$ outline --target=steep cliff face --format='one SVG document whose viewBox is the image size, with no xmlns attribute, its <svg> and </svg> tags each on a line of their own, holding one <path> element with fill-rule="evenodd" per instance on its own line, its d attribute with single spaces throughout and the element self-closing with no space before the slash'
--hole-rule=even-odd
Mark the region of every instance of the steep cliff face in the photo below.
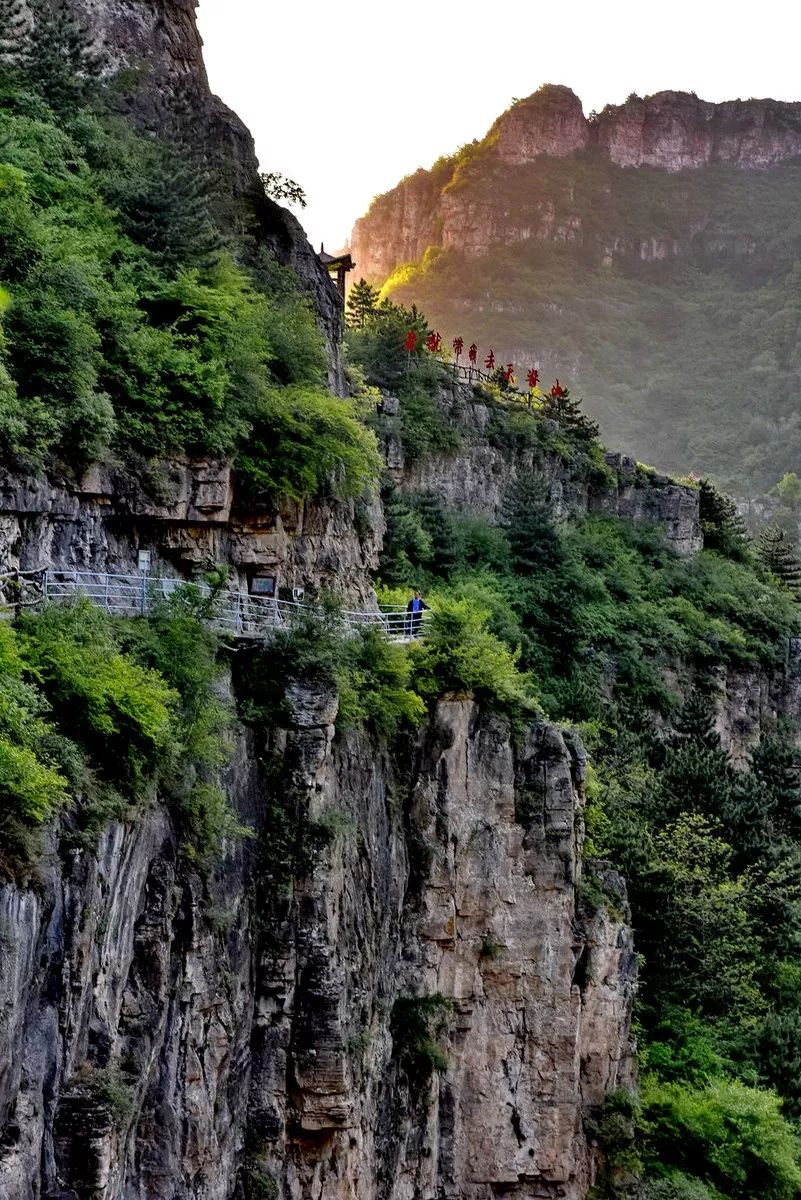
<svg viewBox="0 0 801 1200">
<path fill-rule="evenodd" d="M 12 1200 L 182 1200 L 263 1196 L 403 1198 L 418 1194 L 489 1197 L 499 1190 L 580 1200 L 593 1180 L 597 1153 L 585 1126 L 609 1091 L 632 1082 L 630 1020 L 636 970 L 623 883 L 608 871 L 605 886 L 616 902 L 594 914 L 581 908 L 585 755 L 579 743 L 542 720 L 513 742 L 508 724 L 465 698 L 443 699 L 399 766 L 361 732 L 334 736 L 338 697 L 298 681 L 287 687 L 285 717 L 270 731 L 241 727 L 233 733 L 224 790 L 255 838 L 229 845 L 210 878 L 201 878 L 183 857 L 173 822 L 157 796 L 139 820 L 107 826 L 96 849 L 59 850 L 59 829 L 53 828 L 38 881 L 30 889 L 0 888 L 0 1193 Z M 282 583 L 332 587 L 366 605 L 383 523 L 380 508 L 364 513 L 358 538 L 352 506 L 309 505 L 301 512 L 238 515 L 228 471 L 219 463 L 181 461 L 144 476 L 101 469 L 82 482 L 3 478 L 2 566 L 134 570 L 139 549 L 150 550 L 154 569 L 190 576 L 207 563 L 227 561 L 242 587 L 252 567 L 274 569 Z M 413 1015 L 430 1000 L 439 1015 L 440 1070 L 417 1071 Z M 327 832 L 300 861 L 282 857 L 281 813 L 298 828 Z M 229 694 L 241 694 L 237 657 Z"/>
<path fill-rule="evenodd" d="M 257 573 L 273 574 L 278 588 L 305 588 L 312 594 L 321 588 L 331 588 L 354 604 L 370 607 L 375 601 L 369 573 L 376 568 L 384 521 L 378 500 L 364 507 L 361 520 L 356 521 L 354 502 L 287 504 L 268 509 L 243 508 L 236 500 L 229 462 L 178 459 L 154 464 L 141 474 L 119 467 L 95 467 L 79 481 L 0 474 L 0 558 L 3 570 L 35 571 L 46 568 L 136 575 L 140 549 L 151 553 L 151 574 L 193 578 L 223 562 L 230 568 L 233 585 L 247 591 L 250 577 Z"/>
<path fill-rule="evenodd" d="M 652 166 L 674 172 L 719 163 L 729 163 L 744 168 L 764 168 L 801 154 L 801 104 L 767 99 L 736 100 L 713 104 L 688 93 L 665 91 L 643 99 L 633 96 L 621 106 L 607 106 L 599 116 L 595 128 L 591 130 L 591 139 L 609 155 L 611 161 L 622 166 Z"/>
<path fill-rule="evenodd" d="M 498 1189 L 528 1196 L 583 1197 L 593 1177 L 594 1154 L 582 1124 L 611 1088 L 631 1082 L 629 1026 L 635 969 L 630 935 L 621 917 L 580 915 L 576 900 L 581 871 L 583 754 L 549 725 L 535 725 L 516 751 L 503 724 L 460 699 L 441 703 L 419 749 L 404 806 L 390 766 L 358 737 L 332 742 L 335 699 L 296 688 L 292 715 L 280 734 L 284 764 L 281 804 L 290 796 L 315 822 L 335 814 L 340 832 L 305 875 L 294 877 L 262 916 L 250 882 L 256 854 L 248 845 L 232 849 L 206 887 L 180 863 L 171 825 L 158 806 L 136 827 L 111 826 L 96 852 L 49 859 L 36 892 L 0 891 L 3 944 L 0 1186 L 9 1200 L 213 1197 L 272 1194 L 300 1197 L 492 1196 Z M 407 1078 L 397 1001 L 434 995 L 448 1016 L 440 1036 L 448 1067 L 427 1080 Z M 229 793 L 269 846 L 271 796 L 248 737 L 242 733 L 227 779 Z"/>
<path fill-rule="evenodd" d="M 144 128 L 153 131 L 168 130 L 178 121 L 183 136 L 191 139 L 208 164 L 217 192 L 216 202 L 228 232 L 236 232 L 246 259 L 259 246 L 266 246 L 279 262 L 293 269 L 302 286 L 310 295 L 327 338 L 333 389 L 342 395 L 344 385 L 340 352 L 343 301 L 295 217 L 265 196 L 260 182 L 253 138 L 241 119 L 210 91 L 196 19 L 197 0 L 125 0 L 67 0 L 95 42 L 110 70 L 135 67 L 134 89 L 124 108 Z"/>
<path fill-rule="evenodd" d="M 533 476 L 541 480 L 549 507 L 557 519 L 599 512 L 639 523 L 659 525 L 669 545 L 681 556 L 691 556 L 702 547 L 698 488 L 642 469 L 633 459 L 618 453 L 607 453 L 603 467 L 589 477 L 585 470 L 573 470 L 557 455 L 531 447 L 517 448 L 503 445 L 493 438 L 491 408 L 479 401 L 470 387 L 455 383 L 442 387 L 438 403 L 444 418 L 463 434 L 463 444 L 456 454 L 433 456 L 410 462 L 406 461 L 395 418 L 395 402 L 391 398 L 384 403 L 385 412 L 382 424 L 382 447 L 390 478 L 405 492 L 434 494 L 453 509 L 483 516 L 493 524 L 500 519 L 505 501 L 517 478 Z"/>
<path fill-rule="evenodd" d="M 175 827 L 158 795 L 137 821 L 110 823 L 96 848 L 59 849 L 59 829 L 53 828 L 38 881 L 30 888 L 0 887 L 0 1194 L 14 1200 L 215 1200 L 410 1200 L 417 1196 L 584 1199 L 599 1169 L 593 1130 L 607 1094 L 634 1082 L 631 1029 L 636 963 L 624 884 L 604 863 L 583 861 L 586 756 L 578 737 L 539 719 L 513 737 L 508 723 L 465 696 L 445 695 L 395 759 L 362 731 L 336 732 L 337 694 L 299 679 L 290 681 L 276 725 L 235 727 L 224 790 L 255 837 L 228 845 L 210 877 L 201 877 L 182 853 Z M 151 550 L 155 568 L 189 576 L 208 560 L 226 561 L 242 586 L 252 566 L 274 568 L 282 582 L 329 586 L 366 604 L 384 521 L 379 507 L 362 514 L 360 538 L 351 506 L 309 505 L 299 514 L 241 515 L 221 464 L 172 462 L 143 480 L 106 469 L 77 484 L 3 478 L 2 566 L 133 570 L 139 549 Z M 460 388 L 441 399 L 470 437 L 456 459 L 393 467 L 397 484 L 493 517 L 517 471 L 545 472 L 556 514 L 598 509 L 662 524 L 678 550 L 689 554 L 698 543 L 697 492 L 612 460 L 604 487 L 588 491 L 550 462 L 489 445 L 485 409 Z M 801 722 L 796 646 L 788 670 L 770 678 L 759 670 L 721 675 L 719 726 L 735 757 L 744 758 L 765 721 L 782 712 Z M 226 688 L 235 702 L 242 697 L 245 648 L 239 647 Z M 589 909 L 582 880 L 600 879 L 606 903 Z"/>
</svg>

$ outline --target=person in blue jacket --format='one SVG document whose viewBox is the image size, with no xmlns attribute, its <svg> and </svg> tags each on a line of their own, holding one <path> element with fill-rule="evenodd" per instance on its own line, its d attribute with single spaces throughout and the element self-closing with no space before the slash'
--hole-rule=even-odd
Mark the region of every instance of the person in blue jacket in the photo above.
<svg viewBox="0 0 801 1200">
<path fill-rule="evenodd" d="M 428 610 L 429 606 L 423 601 L 422 596 L 419 590 L 415 590 L 414 594 L 407 606 L 407 635 L 412 638 L 418 638 L 420 635 L 424 611 Z"/>
</svg>

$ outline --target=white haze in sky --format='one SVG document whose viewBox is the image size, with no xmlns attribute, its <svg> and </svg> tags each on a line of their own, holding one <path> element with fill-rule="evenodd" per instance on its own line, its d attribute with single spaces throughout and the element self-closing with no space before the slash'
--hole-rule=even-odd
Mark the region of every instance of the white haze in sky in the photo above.
<svg viewBox="0 0 801 1200">
<path fill-rule="evenodd" d="M 391 187 L 404 175 L 482 134 L 515 97 L 526 97 L 544 82 L 568 84 L 581 97 L 586 112 L 623 101 L 632 91 L 642 95 L 666 89 L 689 90 L 708 100 L 757 97 L 801 100 L 799 0 L 762 0 L 758 3 L 710 0 L 573 0 L 569 3 L 511 0 L 277 0 L 200 0 L 199 19 L 212 88 L 241 116 L 253 132 L 263 170 L 278 171 L 300 182 L 308 196 L 308 208 L 297 212 L 316 248 L 339 249 L 373 196 Z"/>
</svg>

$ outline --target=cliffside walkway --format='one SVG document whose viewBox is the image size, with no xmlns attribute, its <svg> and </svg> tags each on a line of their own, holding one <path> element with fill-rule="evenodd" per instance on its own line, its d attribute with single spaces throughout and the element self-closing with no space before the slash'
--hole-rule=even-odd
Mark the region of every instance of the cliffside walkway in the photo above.
<svg viewBox="0 0 801 1200">
<path fill-rule="evenodd" d="M 313 611 L 310 605 L 275 598 L 259 597 L 234 589 L 215 592 L 206 584 L 142 574 L 132 575 L 46 569 L 38 572 L 17 572 L 0 578 L 7 609 L 18 608 L 33 609 L 47 603 L 64 603 L 83 597 L 113 616 L 147 615 L 160 603 L 189 587 L 200 600 L 208 603 L 207 621 L 210 626 L 236 638 L 268 638 L 277 630 L 290 628 L 295 620 L 305 612 Z M 387 640 L 400 643 L 416 640 L 424 635 L 426 613 L 413 625 L 405 608 L 381 606 L 375 610 L 362 611 L 344 610 L 338 615 L 346 628 L 355 631 L 367 627 L 376 627 Z"/>
</svg>

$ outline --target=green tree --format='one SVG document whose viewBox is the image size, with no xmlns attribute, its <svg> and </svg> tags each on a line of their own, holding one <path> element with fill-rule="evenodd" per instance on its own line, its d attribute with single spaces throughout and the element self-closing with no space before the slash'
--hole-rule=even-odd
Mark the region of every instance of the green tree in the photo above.
<svg viewBox="0 0 801 1200">
<path fill-rule="evenodd" d="M 260 175 L 261 182 L 266 196 L 277 202 L 286 202 L 290 204 L 296 204 L 303 208 L 307 205 L 306 195 L 302 187 L 295 181 L 277 172 L 267 172 Z"/>
<path fill-rule="evenodd" d="M 561 427 L 584 440 L 591 440 L 597 437 L 600 427 L 582 412 L 581 403 L 571 396 L 569 389 L 562 388 L 554 394 L 553 390 L 545 394 L 540 405 L 540 410 L 545 417 L 558 423 Z"/>
<path fill-rule="evenodd" d="M 714 823 L 702 815 L 684 813 L 654 836 L 653 856 L 645 874 L 636 882 L 633 890 L 638 908 L 639 944 L 648 961 L 647 990 L 648 1002 L 659 1006 L 667 1000 L 680 1001 L 711 1016 L 734 1019 L 749 1015 L 762 1006 L 757 980 L 759 951 L 750 910 L 748 881 L 731 877 L 732 849 Z"/>
<path fill-rule="evenodd" d="M 794 472 L 786 472 L 776 485 L 774 491 L 782 503 L 793 513 L 797 513 L 801 505 L 801 478 Z"/>
<path fill-rule="evenodd" d="M 425 339 L 428 333 L 428 326 L 425 318 L 414 305 L 408 308 L 383 299 L 376 307 L 369 321 L 362 328 L 348 330 L 347 343 L 350 354 L 362 367 L 370 384 L 397 391 L 408 378 L 410 364 L 420 373 L 423 368 Z M 405 349 L 406 337 L 411 330 L 418 336 L 415 351 L 409 352 Z"/>
<path fill-rule="evenodd" d="M 704 479 L 699 486 L 699 497 L 700 519 L 705 548 L 717 551 L 727 556 L 741 561 L 745 558 L 749 544 L 744 522 L 734 502 L 729 497 L 724 495 L 708 480 Z"/>
<path fill-rule="evenodd" d="M 360 279 L 349 291 L 346 308 L 348 326 L 353 329 L 361 329 L 375 313 L 379 300 L 379 292 L 364 279 Z"/>
<path fill-rule="evenodd" d="M 708 750 L 717 751 L 721 748 L 720 737 L 716 727 L 715 708 L 711 698 L 706 692 L 696 687 L 687 696 L 673 722 L 674 729 L 679 738 L 696 742 Z"/>
<path fill-rule="evenodd" d="M 765 568 L 785 585 L 795 598 L 801 597 L 801 561 L 784 531 L 775 524 L 762 531 L 758 545 L 758 556 Z"/>
<path fill-rule="evenodd" d="M 677 1084 L 661 1084 L 647 1078 L 643 1090 L 643 1112 L 646 1134 L 646 1165 L 663 1172 L 665 1162 L 687 1172 L 733 1200 L 750 1200 L 757 1195 L 769 1200 L 795 1200 L 801 1192 L 801 1147 L 790 1123 L 783 1117 L 777 1096 L 735 1081 L 716 1080 L 697 1090 Z M 685 1189 L 673 1194 L 687 1198 L 699 1194 Z"/>
</svg>

